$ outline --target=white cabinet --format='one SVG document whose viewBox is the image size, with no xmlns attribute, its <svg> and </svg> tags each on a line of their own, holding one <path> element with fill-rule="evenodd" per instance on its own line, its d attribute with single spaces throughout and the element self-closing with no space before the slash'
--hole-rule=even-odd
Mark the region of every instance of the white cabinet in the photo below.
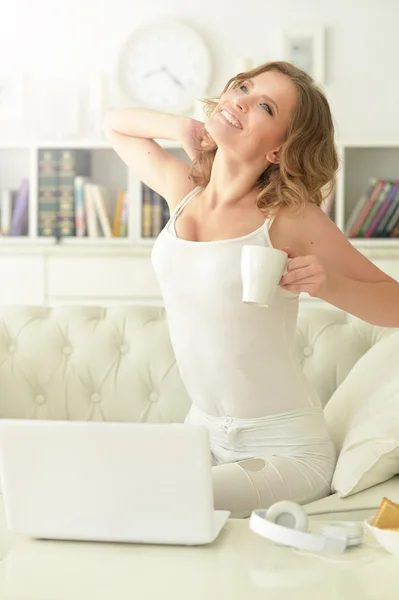
<svg viewBox="0 0 399 600">
<path fill-rule="evenodd" d="M 99 252 L 72 254 L 59 253 L 46 257 L 47 288 L 46 298 L 49 304 L 68 302 L 81 303 L 85 301 L 93 304 L 130 303 L 155 304 L 160 298 L 160 291 L 148 255 L 138 256 L 131 253 L 111 252 L 106 254 Z"/>
<path fill-rule="evenodd" d="M 36 254 L 30 255 L 10 253 L 8 254 L 0 253 L 0 279 L 1 283 L 0 300 L 0 305 L 41 305 L 45 303 L 45 283 L 46 277 L 45 268 L 45 264 L 42 256 Z"/>
<path fill-rule="evenodd" d="M 1 304 L 103 304 L 112 305 L 124 303 L 147 304 L 162 304 L 159 288 L 151 265 L 150 256 L 153 239 L 142 237 L 142 183 L 136 179 L 106 142 L 94 142 L 90 141 L 37 144 L 23 143 L 0 145 L 0 189 L 17 188 L 21 179 L 27 177 L 30 183 L 29 216 L 29 233 L 21 238 L 0 236 L 0 250 Z M 91 151 L 91 178 L 110 191 L 110 203 L 114 202 L 119 188 L 127 189 L 129 200 L 128 230 L 126 238 L 66 238 L 59 241 L 38 236 L 38 152 L 44 148 L 79 148 Z M 399 179 L 399 144 L 365 143 L 339 144 L 341 166 L 338 176 L 333 217 L 338 227 L 342 230 L 360 195 L 364 192 L 370 177 Z M 352 243 L 386 273 L 399 281 L 399 239 L 352 239 Z M 184 158 L 184 153 L 178 145 L 170 142 L 161 142 L 168 150 Z M 315 301 L 304 296 L 303 301 Z"/>
</svg>

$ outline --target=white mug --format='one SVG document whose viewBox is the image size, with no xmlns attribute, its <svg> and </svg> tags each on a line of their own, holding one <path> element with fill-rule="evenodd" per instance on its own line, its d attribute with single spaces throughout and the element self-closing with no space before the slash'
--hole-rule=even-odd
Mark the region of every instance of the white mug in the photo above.
<svg viewBox="0 0 399 600">
<path fill-rule="evenodd" d="M 243 287 L 242 300 L 245 303 L 251 303 L 260 306 L 268 307 L 272 302 L 281 278 L 286 271 L 288 260 L 288 256 L 286 252 L 273 248 L 256 245 L 246 245 L 242 247 L 241 260 L 241 274 Z"/>
</svg>

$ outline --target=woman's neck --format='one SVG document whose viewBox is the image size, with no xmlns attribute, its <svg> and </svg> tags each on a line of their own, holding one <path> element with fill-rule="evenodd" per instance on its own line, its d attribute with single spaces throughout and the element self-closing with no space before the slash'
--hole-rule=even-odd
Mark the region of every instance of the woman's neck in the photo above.
<svg viewBox="0 0 399 600">
<path fill-rule="evenodd" d="M 207 202 L 212 208 L 223 204 L 228 205 L 242 204 L 244 203 L 253 204 L 256 194 L 255 185 L 266 166 L 262 165 L 257 168 L 255 164 L 248 165 L 241 160 L 227 160 L 219 149 L 216 153 L 212 167 L 210 181 L 206 186 L 204 192 Z"/>
</svg>

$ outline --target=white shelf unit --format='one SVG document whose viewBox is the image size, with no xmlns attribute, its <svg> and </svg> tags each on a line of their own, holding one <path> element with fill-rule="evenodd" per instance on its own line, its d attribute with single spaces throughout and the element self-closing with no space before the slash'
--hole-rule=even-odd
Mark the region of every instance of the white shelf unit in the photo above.
<svg viewBox="0 0 399 600">
<path fill-rule="evenodd" d="M 53 244 L 71 246 L 82 245 L 96 246 L 103 245 L 110 247 L 143 245 L 147 247 L 152 245 L 154 238 L 142 238 L 142 183 L 136 178 L 106 141 L 81 140 L 77 141 L 64 141 L 51 140 L 43 142 L 12 142 L 0 143 L 0 189 L 17 189 L 22 178 L 27 177 L 29 181 L 29 231 L 27 236 L 0 236 L 0 244 L 15 246 L 19 244 L 25 246 L 30 243 L 44 245 Z M 91 180 L 95 183 L 102 185 L 108 190 L 110 201 L 110 216 L 114 214 L 118 190 L 125 188 L 128 192 L 129 203 L 128 218 L 128 233 L 126 238 L 84 237 L 65 237 L 60 240 L 50 237 L 43 237 L 38 235 L 38 158 L 40 149 L 83 149 L 91 151 Z M 157 140 L 165 149 L 176 154 L 184 160 L 189 161 L 187 157 L 179 144 L 165 140 Z"/>
<path fill-rule="evenodd" d="M 30 183 L 29 218 L 29 235 L 18 237 L 0 235 L 0 278 L 3 283 L 0 305 L 55 305 L 76 304 L 108 306 L 126 304 L 162 305 L 161 295 L 150 260 L 153 239 L 143 239 L 141 233 L 142 185 L 106 141 L 81 140 L 77 141 L 50 140 L 45 142 L 0 142 L 0 189 L 18 189 L 22 179 L 27 177 Z M 109 191 L 109 199 L 114 203 L 119 189 L 127 189 L 129 201 L 127 238 L 87 237 L 63 237 L 60 241 L 53 237 L 42 237 L 38 235 L 38 166 L 39 150 L 46 149 L 85 149 L 91 151 L 91 180 L 104 186 Z M 157 140 L 169 151 L 176 153 L 184 158 L 185 154 L 180 146 L 172 142 Z M 114 204 L 109 211 L 112 219 Z"/>
<path fill-rule="evenodd" d="M 162 305 L 161 295 L 150 260 L 153 238 L 142 238 L 142 184 L 125 165 L 107 142 L 90 140 L 72 141 L 50 140 L 46 142 L 0 142 L 0 188 L 18 188 L 22 177 L 28 177 L 30 181 L 29 236 L 21 237 L 0 237 L 0 277 L 3 283 L 0 304 L 41 304 L 72 304 L 111 305 L 124 303 Z M 126 238 L 63 238 L 60 243 L 54 238 L 38 237 L 38 152 L 45 148 L 62 148 L 89 149 L 92 153 L 92 181 L 109 187 L 115 200 L 118 188 L 127 189 L 129 196 L 128 234 Z M 341 159 L 341 165 L 337 179 L 336 198 L 332 217 L 339 228 L 344 231 L 347 218 L 365 188 L 370 177 L 399 178 L 399 143 L 341 143 L 338 148 Z M 352 239 L 352 243 L 386 273 L 399 281 L 399 239 Z M 179 144 L 163 140 L 157 140 L 166 149 L 184 159 L 188 160 Z M 323 304 L 304 295 L 303 300 Z"/>
<path fill-rule="evenodd" d="M 374 178 L 399 180 L 399 142 L 362 142 L 343 142 L 339 144 L 338 149 L 340 157 L 340 167 L 337 178 L 335 209 L 335 221 L 338 227 L 343 231 L 353 209 L 361 196 L 367 190 L 369 179 Z M 360 250 L 371 256 L 378 250 L 385 251 L 392 251 L 392 256 L 399 260 L 399 238 L 350 238 L 351 243 Z"/>
<path fill-rule="evenodd" d="M 11 144 L 6 146 L 0 145 L 0 192 L 9 189 L 17 190 L 23 178 L 29 178 L 31 185 L 32 183 L 33 154 L 30 147 L 16 144 Z M 29 231 L 31 231 L 32 221 L 32 208 L 33 202 L 29 202 L 29 212 L 28 216 L 29 220 Z M 5 237 L 0 237 L 0 242 L 7 241 L 12 238 Z M 13 238 L 14 243 L 20 239 L 24 241 L 24 237 L 20 238 Z"/>
<path fill-rule="evenodd" d="M 38 164 L 38 153 L 40 149 L 53 148 L 87 149 L 92 151 L 92 179 L 94 183 L 99 183 L 110 189 L 110 196 L 115 202 L 117 190 L 125 187 L 129 193 L 129 207 L 128 236 L 124 238 L 63 238 L 61 243 L 68 246 L 87 244 L 91 246 L 104 245 L 137 245 L 152 246 L 153 238 L 142 238 L 142 184 L 124 164 L 109 144 L 105 141 L 82 140 L 78 141 L 66 141 L 52 140 L 43 142 L 0 142 L 0 190 L 4 188 L 17 188 L 22 177 L 28 177 L 30 182 L 29 235 L 22 238 L 1 237 L 0 243 L 18 244 L 35 243 L 52 244 L 56 239 L 38 237 L 38 188 L 37 184 Z M 391 179 L 399 179 L 399 142 L 343 142 L 337 145 L 340 158 L 340 168 L 337 175 L 337 181 L 335 203 L 332 217 L 340 230 L 344 231 L 346 222 L 357 201 L 367 187 L 368 180 L 372 177 Z M 351 243 L 360 249 L 375 248 L 395 250 L 399 248 L 399 239 L 372 238 L 368 239 L 354 238 Z M 180 145 L 172 141 L 157 140 L 163 147 L 184 160 L 189 160 Z"/>
</svg>

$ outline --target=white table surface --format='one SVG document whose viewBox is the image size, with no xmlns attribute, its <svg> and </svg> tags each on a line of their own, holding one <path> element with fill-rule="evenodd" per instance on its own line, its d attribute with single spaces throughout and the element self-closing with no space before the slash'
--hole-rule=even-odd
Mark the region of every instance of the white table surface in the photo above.
<svg viewBox="0 0 399 600">
<path fill-rule="evenodd" d="M 369 547 L 356 548 L 333 558 L 341 562 L 329 562 L 272 544 L 249 530 L 248 520 L 229 520 L 218 539 L 212 545 L 197 547 L 151 546 L 130 544 L 42 541 L 11 535 L 6 530 L 3 512 L 0 505 L 0 600 L 7 600 L 204 600 L 363 600 L 396 600 L 399 596 L 399 557 L 394 557 L 381 548 Z M 318 519 L 313 526 L 319 527 L 324 523 Z"/>
</svg>

